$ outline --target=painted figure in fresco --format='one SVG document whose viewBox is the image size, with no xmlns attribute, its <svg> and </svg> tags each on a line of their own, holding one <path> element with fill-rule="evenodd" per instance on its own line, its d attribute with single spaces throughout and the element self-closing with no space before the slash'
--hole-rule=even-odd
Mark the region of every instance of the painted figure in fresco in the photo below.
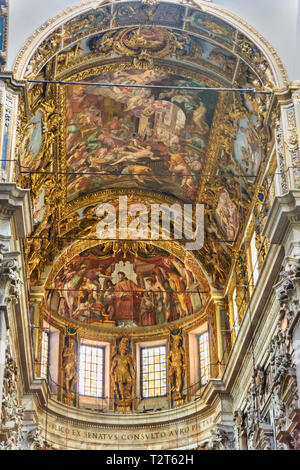
<svg viewBox="0 0 300 470">
<path fill-rule="evenodd" d="M 122 157 L 112 164 L 112 165 L 116 165 L 124 161 L 135 161 L 142 158 L 148 158 L 151 160 L 159 160 L 159 157 L 154 157 L 154 155 L 152 151 L 151 150 L 151 146 L 146 146 L 146 148 L 143 147 L 139 145 L 137 146 L 128 146 L 129 151 L 121 151 L 120 154 L 123 155 Z"/>
<path fill-rule="evenodd" d="M 119 281 L 115 286 L 115 299 L 116 297 L 115 306 L 115 319 L 118 320 L 127 320 L 125 319 L 136 320 L 137 318 L 137 309 L 139 293 L 143 290 L 136 284 L 131 280 L 127 278 L 124 272 L 120 271 L 118 274 Z"/>
<path fill-rule="evenodd" d="M 200 103 L 198 107 L 193 111 L 193 121 L 194 123 L 197 127 L 197 131 L 202 135 L 208 134 L 209 128 L 205 118 L 206 112 L 206 108 L 202 101 L 200 101 Z"/>
<path fill-rule="evenodd" d="M 145 281 L 146 287 L 146 291 L 143 293 L 140 306 L 141 314 L 141 325 L 146 326 L 151 326 L 157 324 L 161 324 L 166 321 L 165 314 L 165 306 L 163 302 L 163 287 L 160 282 L 152 278 L 150 278 Z"/>
<path fill-rule="evenodd" d="M 103 297 L 104 304 L 106 309 L 106 313 L 108 316 L 108 320 L 113 320 L 115 316 L 115 302 L 116 300 L 115 289 L 114 285 L 111 280 L 107 280 L 106 283 L 106 288 Z"/>
<path fill-rule="evenodd" d="M 78 266 L 70 264 L 66 266 L 64 272 L 62 273 L 63 277 L 62 281 L 64 282 L 64 290 L 61 292 L 66 301 L 68 308 L 72 312 L 77 304 L 77 298 L 75 292 L 78 288 L 81 283 L 83 277 L 87 267 L 86 263 L 82 263 Z"/>
<path fill-rule="evenodd" d="M 218 224 L 225 234 L 229 241 L 233 241 L 235 238 L 238 230 L 239 224 L 237 209 L 235 205 L 231 200 L 226 190 L 220 194 L 218 205 L 216 211 L 216 219 Z"/>
<path fill-rule="evenodd" d="M 176 298 L 176 296 L 171 288 L 168 280 L 164 280 L 162 284 L 163 286 L 163 302 L 165 314 L 165 317 L 167 322 L 175 320 L 179 317 L 178 316 L 177 312 L 179 307 L 178 306 L 178 301 Z"/>
<path fill-rule="evenodd" d="M 30 122 L 26 127 L 24 133 L 24 138 L 21 145 L 22 165 L 25 166 L 30 166 L 39 153 L 41 149 L 42 145 L 42 116 L 40 112 L 37 112 Z"/>
<path fill-rule="evenodd" d="M 197 190 L 197 175 L 202 168 L 201 161 L 204 157 L 212 115 L 212 110 L 217 98 L 216 94 L 210 93 L 209 98 L 202 94 L 192 93 L 187 90 L 173 90 L 161 92 L 155 90 L 126 88 L 115 86 L 108 88 L 70 86 L 67 90 L 66 110 L 67 126 L 66 150 L 67 154 L 67 165 L 73 174 L 68 175 L 68 201 L 82 194 L 109 187 L 115 182 L 122 187 L 149 187 L 161 190 L 163 184 L 166 191 L 191 200 L 195 198 Z M 186 85 L 189 81 L 181 77 L 174 76 L 170 77 L 166 72 L 150 70 L 144 71 L 136 70 L 105 72 L 98 80 L 120 83 L 155 84 L 167 81 L 175 85 Z"/>
<path fill-rule="evenodd" d="M 179 308 L 179 316 L 184 317 L 188 315 L 193 314 L 193 308 L 190 295 L 185 291 L 190 288 L 190 284 L 189 271 L 186 271 L 178 260 L 174 257 L 170 256 L 170 257 L 164 259 L 164 265 L 168 272 L 167 277 L 170 287 L 174 293 L 178 302 Z"/>
<path fill-rule="evenodd" d="M 181 312 L 181 317 L 184 317 L 193 313 L 193 309 L 190 297 L 189 296 L 185 291 L 186 288 L 181 276 L 179 275 L 175 272 L 171 272 L 169 275 L 169 282 L 170 286 L 176 294 L 179 301 L 180 310 Z"/>
<path fill-rule="evenodd" d="M 85 304 L 88 300 L 89 304 L 96 300 L 97 296 L 96 289 L 97 289 L 97 285 L 88 278 L 84 276 L 82 280 L 82 282 L 80 286 L 80 291 L 78 297 L 78 307 L 80 308 L 82 304 Z"/>
<path fill-rule="evenodd" d="M 140 310 L 141 314 L 140 324 L 143 326 L 151 326 L 156 324 L 155 307 L 155 302 L 154 293 L 150 290 L 146 290 L 142 295 L 140 306 Z"/>
<path fill-rule="evenodd" d="M 150 167 L 142 165 L 131 165 L 126 167 L 122 170 L 121 175 L 119 178 L 122 178 L 122 175 L 132 175 L 134 179 L 140 183 L 145 183 L 145 179 L 152 179 L 161 185 L 163 182 L 159 180 L 155 175 L 154 177 L 153 171 Z"/>
<path fill-rule="evenodd" d="M 240 165 L 247 175 L 255 175 L 258 169 L 260 163 L 261 157 L 260 149 L 259 144 L 258 137 L 255 131 L 247 118 L 245 117 L 239 121 L 239 126 L 234 145 L 234 155 L 237 161 Z"/>
</svg>

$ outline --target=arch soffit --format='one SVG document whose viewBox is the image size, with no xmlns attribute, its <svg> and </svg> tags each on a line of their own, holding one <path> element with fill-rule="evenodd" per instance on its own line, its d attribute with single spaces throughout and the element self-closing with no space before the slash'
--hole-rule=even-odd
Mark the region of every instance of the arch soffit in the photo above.
<svg viewBox="0 0 300 470">
<path fill-rule="evenodd" d="M 250 39 L 253 43 L 265 56 L 271 68 L 275 81 L 276 88 L 285 88 L 288 83 L 288 77 L 284 66 L 275 48 L 255 29 L 240 17 L 217 6 L 196 0 L 191 3 L 180 2 L 179 5 L 194 7 L 215 17 L 226 22 Z M 67 9 L 42 25 L 27 41 L 17 56 L 13 69 L 14 78 L 18 80 L 24 79 L 26 68 L 32 56 L 40 44 L 53 32 L 59 27 L 78 16 L 87 12 L 92 9 L 99 8 L 108 3 L 104 1 L 89 1 Z M 179 4 L 175 2 L 168 1 L 163 3 Z"/>
</svg>

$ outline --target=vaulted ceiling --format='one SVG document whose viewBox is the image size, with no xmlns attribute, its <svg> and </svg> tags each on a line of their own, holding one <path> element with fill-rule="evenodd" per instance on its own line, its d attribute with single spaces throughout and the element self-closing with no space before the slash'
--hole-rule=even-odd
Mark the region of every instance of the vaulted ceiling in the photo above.
<svg viewBox="0 0 300 470">
<path fill-rule="evenodd" d="M 263 53 L 251 40 L 230 24 L 193 6 L 164 3 L 131 2 L 105 3 L 67 21 L 51 32 L 28 57 L 24 78 L 29 80 L 24 108 L 20 144 L 21 185 L 31 188 L 35 226 L 33 237 L 27 246 L 28 265 L 33 288 L 37 292 L 46 285 L 48 291 L 80 286 L 83 281 L 74 279 L 74 274 L 83 266 L 82 275 L 87 283 L 99 282 L 102 287 L 104 276 L 117 276 L 117 269 L 128 271 L 125 264 L 135 261 L 134 282 L 143 288 L 147 277 L 163 284 L 175 270 L 182 283 L 182 289 L 197 283 L 197 289 L 207 294 L 210 284 L 213 289 L 223 290 L 241 244 L 249 214 L 256 202 L 265 167 L 265 161 L 272 139 L 268 122 L 271 103 L 269 94 L 231 92 L 228 88 L 254 88 L 258 91 L 271 91 L 276 81 L 272 68 Z M 97 241 L 96 228 L 100 219 L 96 209 L 104 202 L 115 204 L 118 197 L 126 195 L 130 203 L 203 203 L 205 207 L 205 244 L 201 250 L 187 256 L 180 241 L 134 244 Z M 183 317 L 192 313 L 188 300 L 178 299 Z M 65 304 L 61 311 L 70 316 L 74 301 L 63 294 Z M 206 300 L 205 294 L 202 299 L 193 299 L 193 314 Z M 21 54 L 15 65 L 16 75 L 23 58 Z M 59 309 L 56 293 L 54 297 L 55 310 Z M 222 92 L 211 88 L 226 88 Z"/>
</svg>

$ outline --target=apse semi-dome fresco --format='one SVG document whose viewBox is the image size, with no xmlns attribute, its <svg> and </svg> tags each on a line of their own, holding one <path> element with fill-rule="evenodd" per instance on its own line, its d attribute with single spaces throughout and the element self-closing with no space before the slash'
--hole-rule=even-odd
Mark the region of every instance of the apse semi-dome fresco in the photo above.
<svg viewBox="0 0 300 470">
<path fill-rule="evenodd" d="M 60 316 L 67 320 L 73 320 L 88 324 L 107 326 L 155 326 L 185 318 L 199 312 L 202 306 L 201 295 L 199 285 L 191 271 L 176 257 L 158 249 L 143 255 L 121 252 L 113 257 L 111 252 L 104 256 L 102 250 L 96 247 L 84 252 L 70 260 L 56 276 L 53 282 L 53 289 L 49 289 L 49 310 L 51 314 Z"/>
</svg>

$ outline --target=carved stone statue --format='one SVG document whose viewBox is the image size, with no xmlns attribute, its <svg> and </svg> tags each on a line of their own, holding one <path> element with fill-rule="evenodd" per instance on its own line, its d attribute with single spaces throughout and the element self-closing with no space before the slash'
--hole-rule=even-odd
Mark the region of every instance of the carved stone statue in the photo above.
<svg viewBox="0 0 300 470">
<path fill-rule="evenodd" d="M 132 356 L 128 346 L 128 338 L 125 337 L 120 340 L 119 345 L 115 347 L 112 357 L 111 372 L 111 376 L 113 384 L 114 395 L 116 399 L 117 407 L 117 411 L 127 412 L 131 410 L 132 400 L 132 390 L 135 378 L 135 371 Z"/>
<path fill-rule="evenodd" d="M 233 434 L 224 429 L 219 425 L 216 425 L 216 428 L 211 431 L 211 436 L 209 441 L 207 444 L 207 449 L 210 450 L 233 450 L 234 446 L 233 438 Z"/>
<path fill-rule="evenodd" d="M 39 428 L 35 429 L 36 430 L 31 431 L 30 435 L 31 441 L 30 450 L 43 450 L 45 446 L 45 442 L 42 436 Z"/>
<path fill-rule="evenodd" d="M 63 350 L 62 354 L 63 360 L 63 379 L 65 393 L 64 398 L 65 403 L 71 406 L 74 404 L 75 394 L 74 389 L 73 391 L 74 382 L 76 378 L 76 356 L 75 343 L 74 338 L 69 337 L 67 346 L 66 344 Z"/>
<path fill-rule="evenodd" d="M 182 346 L 182 337 L 179 335 L 174 336 L 168 356 L 168 372 L 170 388 L 171 393 L 173 393 L 173 398 L 177 407 L 184 404 L 183 386 L 186 366 L 185 363 L 185 352 Z"/>
<path fill-rule="evenodd" d="M 6 350 L 5 367 L 3 381 L 3 397 L 2 402 L 1 425 L 1 432 L 6 440 L 1 443 L 1 448 L 8 450 L 17 450 L 19 447 L 18 443 L 19 443 L 24 411 L 23 407 L 19 403 L 17 384 L 18 370 L 16 363 L 12 356 L 9 345 Z"/>
<path fill-rule="evenodd" d="M 1 254 L 0 261 L 0 305 L 6 304 L 7 302 L 20 296 L 21 288 L 20 289 L 21 283 L 19 273 L 20 270 L 19 265 L 17 260 L 10 256 L 10 254 L 6 254 L 3 250 L 4 245 L 1 243 L 0 250 Z"/>
<path fill-rule="evenodd" d="M 10 435 L 6 441 L 1 442 L 0 446 L 0 450 L 19 450 L 18 441 L 18 432 L 16 431 L 12 431 Z"/>
</svg>

